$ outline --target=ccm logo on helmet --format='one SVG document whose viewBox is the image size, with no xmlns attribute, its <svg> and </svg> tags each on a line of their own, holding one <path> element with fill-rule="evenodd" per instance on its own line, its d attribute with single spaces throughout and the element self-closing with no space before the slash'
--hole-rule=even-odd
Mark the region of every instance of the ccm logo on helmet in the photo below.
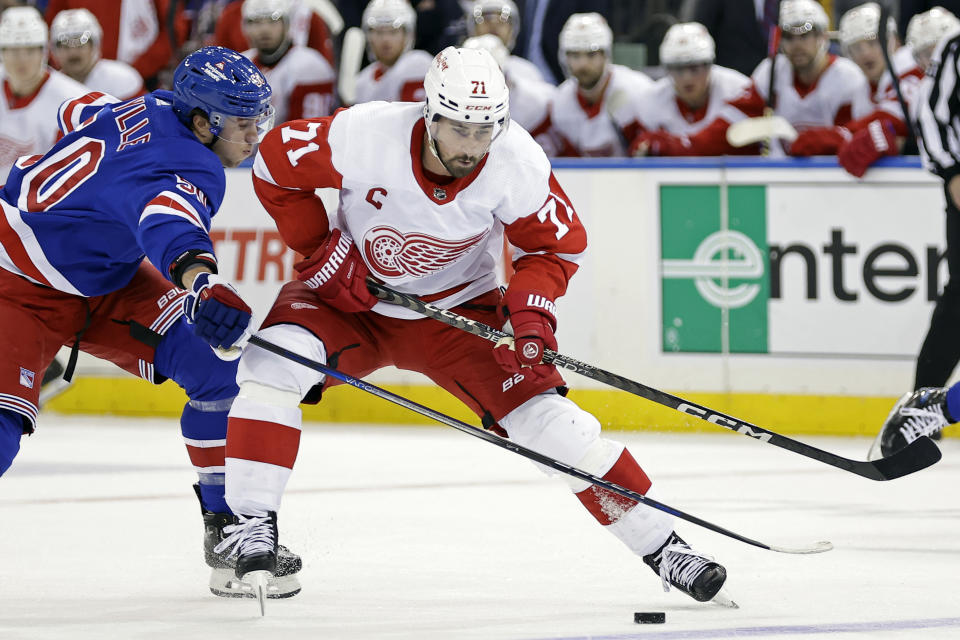
<svg viewBox="0 0 960 640">
<path fill-rule="evenodd" d="M 493 108 L 489 105 L 466 105 L 464 110 L 473 110 L 477 111 L 484 110 L 490 110 Z"/>
</svg>

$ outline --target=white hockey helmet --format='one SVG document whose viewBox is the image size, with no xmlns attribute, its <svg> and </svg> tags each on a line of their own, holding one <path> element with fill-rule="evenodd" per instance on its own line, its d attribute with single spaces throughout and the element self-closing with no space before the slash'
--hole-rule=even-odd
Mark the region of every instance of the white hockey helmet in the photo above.
<svg viewBox="0 0 960 640">
<path fill-rule="evenodd" d="M 839 25 L 841 45 L 845 53 L 853 43 L 865 40 L 874 40 L 878 39 L 881 8 L 876 2 L 867 2 L 848 11 L 842 16 Z M 891 16 L 887 22 L 887 34 L 892 35 L 896 33 L 896 22 Z"/>
<path fill-rule="evenodd" d="M 102 40 L 102 29 L 96 17 L 88 10 L 84 8 L 59 11 L 55 16 L 50 27 L 50 38 L 52 43 L 64 46 L 81 46 L 88 43 L 99 44 Z"/>
<path fill-rule="evenodd" d="M 416 26 L 416 12 L 407 0 L 371 0 L 362 13 L 362 27 L 366 35 L 373 28 L 390 27 L 394 29 L 405 28 L 406 38 L 404 52 L 413 48 Z"/>
<path fill-rule="evenodd" d="M 510 40 L 506 45 L 508 51 L 512 51 L 515 45 L 517 35 L 520 30 L 520 16 L 518 7 L 513 0 L 474 0 L 472 8 L 467 18 L 467 25 L 468 33 L 472 36 L 476 34 L 476 25 L 489 20 L 495 20 L 510 24 L 512 28 Z"/>
<path fill-rule="evenodd" d="M 929 56 L 932 50 L 941 39 L 948 34 L 960 32 L 960 20 L 951 12 L 941 7 L 937 6 L 925 12 L 914 15 L 908 23 L 906 34 L 906 44 L 917 54 Z"/>
<path fill-rule="evenodd" d="M 503 73 L 491 54 L 486 49 L 472 49 L 449 46 L 435 56 L 423 82 L 426 98 L 424 109 L 424 118 L 429 132 L 433 123 L 441 116 L 459 122 L 471 124 L 494 124 L 494 139 L 507 128 L 509 121 L 509 93 Z"/>
<path fill-rule="evenodd" d="M 41 47 L 46 48 L 48 40 L 48 31 L 47 26 L 38 10 L 33 7 L 22 6 L 20 7 L 11 7 L 5 10 L 0 17 L 0 48 L 12 48 Z"/>
<path fill-rule="evenodd" d="M 677 23 L 671 26 L 665 34 L 660 46 L 659 55 L 661 64 L 667 66 L 674 66 L 698 64 L 711 64 L 715 58 L 715 42 L 707 30 L 702 24 L 695 22 L 688 23 Z"/>
<path fill-rule="evenodd" d="M 502 70 L 504 69 L 510 55 L 509 51 L 500 38 L 493 34 L 486 34 L 478 36 L 473 36 L 468 38 L 463 42 L 462 47 L 468 49 L 483 49 L 489 52 Z"/>
<path fill-rule="evenodd" d="M 267 18 L 274 21 L 281 20 L 288 20 L 290 11 L 290 0 L 244 0 L 242 6 L 241 13 L 243 20 L 255 20 Z"/>
<path fill-rule="evenodd" d="M 820 4 L 814 0 L 783 0 L 780 5 L 779 25 L 785 33 L 800 35 L 816 30 L 823 34 L 827 31 L 829 22 L 826 12 Z"/>
<path fill-rule="evenodd" d="M 604 51 L 608 59 L 611 58 L 613 38 L 612 31 L 604 17 L 600 13 L 592 12 L 590 13 L 576 13 L 571 15 L 564 25 L 559 35 L 559 48 L 561 60 L 565 59 L 567 53 L 574 51 Z"/>
</svg>

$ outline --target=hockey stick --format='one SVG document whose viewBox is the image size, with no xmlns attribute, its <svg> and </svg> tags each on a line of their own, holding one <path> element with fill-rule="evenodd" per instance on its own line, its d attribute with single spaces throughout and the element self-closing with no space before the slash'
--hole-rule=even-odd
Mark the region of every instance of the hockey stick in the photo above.
<svg viewBox="0 0 960 640">
<path fill-rule="evenodd" d="M 357 27 L 351 27 L 345 32 L 341 50 L 338 84 L 338 93 L 343 104 L 348 105 L 354 104 L 356 100 L 356 79 L 362 63 L 364 50 L 366 43 L 363 31 Z"/>
<path fill-rule="evenodd" d="M 784 139 L 790 142 L 794 141 L 798 134 L 796 130 L 788 120 L 782 116 L 776 115 L 763 115 L 765 116 L 744 119 L 730 125 L 727 130 L 726 137 L 731 146 L 740 147 L 759 142 L 765 142 L 769 146 L 771 139 Z"/>
<path fill-rule="evenodd" d="M 560 368 L 578 373 L 587 377 L 722 427 L 872 480 L 883 481 L 899 478 L 930 466 L 940 460 L 941 452 L 931 439 L 923 436 L 889 457 L 873 461 L 861 461 L 845 458 L 803 443 L 701 405 L 647 386 L 547 349 L 542 360 Z M 404 307 L 495 343 L 509 334 L 482 323 L 469 319 L 449 310 L 444 310 L 407 294 L 396 291 L 368 278 L 368 287 L 375 296 L 384 301 Z"/>
<path fill-rule="evenodd" d="M 917 137 L 902 91 L 900 81 L 894 69 L 888 49 L 888 24 L 890 16 L 890 11 L 885 3 L 881 3 L 880 15 L 878 29 L 878 38 L 887 70 L 891 77 L 892 84 L 896 93 L 899 105 L 903 113 L 905 123 L 910 137 L 915 145 L 917 142 Z"/>
<path fill-rule="evenodd" d="M 767 100 L 764 112 L 764 117 L 771 118 L 774 116 L 776 104 L 775 86 L 775 76 L 777 59 L 782 31 L 779 25 L 779 5 L 776 11 L 776 19 L 774 24 L 771 28 L 769 47 L 770 71 Z M 762 155 L 767 156 L 771 154 L 773 143 L 773 136 L 767 137 L 762 147 Z M 796 133 L 794 130 L 793 137 L 789 140 L 792 142 L 796 137 Z"/>
<path fill-rule="evenodd" d="M 331 0 L 303 0 L 303 4 L 307 6 L 321 18 L 327 26 L 331 36 L 335 37 L 339 35 L 343 29 L 345 25 L 344 21 L 339 11 Z"/>
<path fill-rule="evenodd" d="M 746 537 L 657 501 L 644 495 L 598 477 L 532 450 L 480 428 L 470 425 L 425 406 L 298 354 L 256 336 L 251 336 L 249 343 L 318 372 L 325 374 L 378 397 L 420 414 L 560 472 L 674 516 L 715 532 L 759 548 L 788 554 L 810 554 L 828 551 L 834 547 L 831 542 L 823 541 L 804 547 L 784 547 L 769 545 Z"/>
</svg>

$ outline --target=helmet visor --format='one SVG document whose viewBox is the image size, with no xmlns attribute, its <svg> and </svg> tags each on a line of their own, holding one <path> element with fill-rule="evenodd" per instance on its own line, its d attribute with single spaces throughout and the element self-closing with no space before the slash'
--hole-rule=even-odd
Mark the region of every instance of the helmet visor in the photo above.
<svg viewBox="0 0 960 640">
<path fill-rule="evenodd" d="M 429 125 L 429 133 L 432 139 L 436 141 L 441 149 L 452 157 L 462 159 L 479 160 L 488 152 L 494 140 L 500 136 L 509 126 L 509 118 L 493 123 L 469 123 L 438 116 Z"/>
<path fill-rule="evenodd" d="M 239 144 L 251 144 L 261 142 L 264 136 L 273 128 L 275 119 L 275 110 L 272 105 L 263 113 L 254 117 L 226 116 L 216 113 L 212 115 L 211 124 L 218 128 L 217 136 L 226 141 Z"/>
</svg>

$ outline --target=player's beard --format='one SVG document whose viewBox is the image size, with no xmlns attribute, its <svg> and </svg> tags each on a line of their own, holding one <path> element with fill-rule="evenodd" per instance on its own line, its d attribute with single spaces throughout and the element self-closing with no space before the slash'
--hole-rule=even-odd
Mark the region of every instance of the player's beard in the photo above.
<svg viewBox="0 0 960 640">
<path fill-rule="evenodd" d="M 481 158 L 464 155 L 457 156 L 445 159 L 443 163 L 448 172 L 455 178 L 462 178 L 472 173 L 476 168 Z M 461 164 L 461 161 L 468 163 L 470 165 Z"/>
<path fill-rule="evenodd" d="M 601 70 L 598 74 L 591 70 L 587 71 L 583 71 L 577 74 L 574 74 L 577 81 L 582 90 L 587 91 L 591 91 L 597 88 L 598 85 L 604 77 L 604 70 Z"/>
</svg>

